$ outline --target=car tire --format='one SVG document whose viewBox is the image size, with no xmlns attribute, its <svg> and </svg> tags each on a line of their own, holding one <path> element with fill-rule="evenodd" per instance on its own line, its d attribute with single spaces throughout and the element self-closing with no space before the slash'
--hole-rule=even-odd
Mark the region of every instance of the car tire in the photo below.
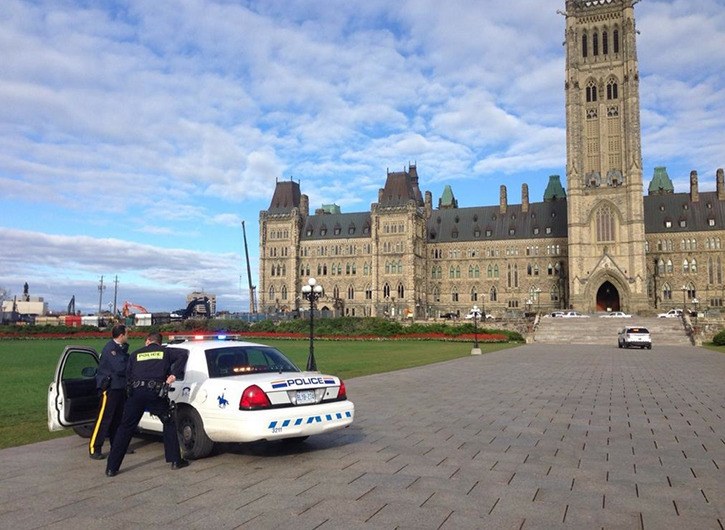
<svg viewBox="0 0 725 530">
<path fill-rule="evenodd" d="M 205 432 L 201 418 L 197 411 L 190 407 L 184 407 L 177 411 L 177 430 L 180 444 L 184 458 L 191 459 L 196 459 L 203 458 L 209 455 L 213 449 L 214 443 Z"/>
<path fill-rule="evenodd" d="M 652 345 L 650 344 L 651 345 L 647 345 L 647 349 L 651 350 L 652 349 Z"/>
<path fill-rule="evenodd" d="M 623 348 L 622 343 L 618 341 L 618 348 L 621 349 Z"/>
<path fill-rule="evenodd" d="M 93 432 L 94 426 L 93 422 L 88 424 L 86 424 L 73 427 L 73 430 L 79 437 L 88 439 L 91 438 Z"/>
</svg>

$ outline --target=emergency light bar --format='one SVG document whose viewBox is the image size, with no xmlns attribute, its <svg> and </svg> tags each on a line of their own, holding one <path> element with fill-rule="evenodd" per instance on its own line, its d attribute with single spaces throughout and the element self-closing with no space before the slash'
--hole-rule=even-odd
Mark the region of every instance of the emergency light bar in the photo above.
<svg viewBox="0 0 725 530">
<path fill-rule="evenodd" d="M 180 334 L 168 335 L 168 343 L 177 343 L 196 340 L 217 340 L 221 341 L 228 340 L 241 340 L 243 336 L 236 334 L 216 334 L 211 333 L 207 334 Z"/>
</svg>

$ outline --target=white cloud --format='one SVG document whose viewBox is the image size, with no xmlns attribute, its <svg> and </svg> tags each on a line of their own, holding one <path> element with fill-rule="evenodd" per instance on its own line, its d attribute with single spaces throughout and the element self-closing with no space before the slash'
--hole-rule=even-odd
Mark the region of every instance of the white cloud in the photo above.
<svg viewBox="0 0 725 530">
<path fill-rule="evenodd" d="M 124 4 L 5 0 L 0 18 L 0 56 L 4 57 L 0 86 L 0 210 L 5 228 L 37 234 L 86 233 L 96 241 L 127 237 L 128 244 L 224 251 L 238 245 L 229 238 L 241 218 L 253 219 L 268 205 L 276 178 L 299 178 L 313 210 L 322 202 L 337 202 L 347 211 L 366 210 L 385 181 L 385 172 L 417 161 L 423 190 L 450 182 L 458 196 L 489 204 L 497 202 L 497 186 L 479 186 L 503 179 L 511 185 L 530 178 L 545 181 L 550 172 L 564 173 L 565 148 L 563 16 L 564 0 L 518 0 L 384 1 L 251 0 L 243 2 L 203 0 L 133 0 Z M 694 167 L 704 176 L 725 163 L 724 124 L 725 11 L 720 0 L 650 0 L 636 4 L 645 173 L 660 164 L 683 176 Z M 85 264 L 73 262 L 79 276 L 102 273 L 105 257 L 94 270 L 90 255 Z M 174 275 L 152 269 L 143 277 L 176 285 Z M 197 280 L 182 266 L 179 276 L 189 286 Z M 250 245 L 256 258 L 256 230 L 250 226 Z"/>
</svg>

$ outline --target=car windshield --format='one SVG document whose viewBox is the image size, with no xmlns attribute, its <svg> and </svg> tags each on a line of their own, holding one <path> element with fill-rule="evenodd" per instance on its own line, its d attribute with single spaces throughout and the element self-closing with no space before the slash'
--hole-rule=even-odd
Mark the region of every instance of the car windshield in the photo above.
<svg viewBox="0 0 725 530">
<path fill-rule="evenodd" d="M 205 351 L 208 370 L 210 378 L 259 373 L 284 372 L 300 372 L 300 370 L 279 351 L 271 347 L 250 345 L 251 346 L 231 346 L 209 349 Z"/>
</svg>

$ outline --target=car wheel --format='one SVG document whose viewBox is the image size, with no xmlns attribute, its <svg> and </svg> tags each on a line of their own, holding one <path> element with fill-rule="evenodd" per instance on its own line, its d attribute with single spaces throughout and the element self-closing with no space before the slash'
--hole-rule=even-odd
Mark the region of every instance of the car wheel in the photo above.
<svg viewBox="0 0 725 530">
<path fill-rule="evenodd" d="M 73 427 L 75 433 L 82 438 L 91 438 L 93 432 L 94 424 L 86 424 L 82 425 Z"/>
<path fill-rule="evenodd" d="M 621 348 L 623 347 L 621 342 L 618 341 L 618 348 L 622 349 Z"/>
<path fill-rule="evenodd" d="M 650 344 L 651 345 L 647 345 L 647 349 L 651 350 L 652 349 L 652 345 Z"/>
<path fill-rule="evenodd" d="M 209 455 L 213 449 L 214 443 L 205 432 L 201 418 L 196 410 L 190 407 L 184 407 L 177 412 L 177 431 L 184 458 L 193 459 L 197 459 L 205 457 Z"/>
</svg>

